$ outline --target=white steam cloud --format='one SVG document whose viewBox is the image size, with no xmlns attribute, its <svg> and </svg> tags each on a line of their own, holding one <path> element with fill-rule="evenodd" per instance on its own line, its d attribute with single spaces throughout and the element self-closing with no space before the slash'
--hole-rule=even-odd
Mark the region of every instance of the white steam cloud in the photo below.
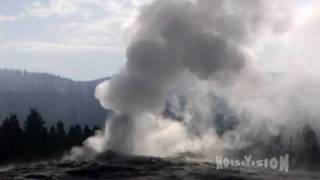
<svg viewBox="0 0 320 180">
<path fill-rule="evenodd" d="M 158 0 L 143 7 L 137 21 L 137 30 L 132 39 L 127 51 L 127 63 L 124 69 L 111 80 L 97 86 L 96 95 L 104 108 L 114 110 L 115 115 L 106 121 L 106 128 L 103 133 L 91 138 L 86 142 L 86 146 L 98 152 L 113 150 L 123 153 L 159 156 L 173 156 L 183 153 L 193 153 L 209 159 L 217 154 L 247 148 L 258 142 L 269 142 L 274 137 L 281 136 L 282 143 L 287 144 L 300 133 L 304 125 L 308 124 L 317 131 L 320 126 L 320 73 L 319 52 L 317 48 L 320 44 L 319 28 L 320 16 L 315 13 L 317 8 L 297 5 L 294 0 L 227 0 L 223 1 L 207 0 Z M 292 68 L 288 71 L 281 69 L 282 73 L 276 74 L 266 73 L 261 66 L 261 61 L 270 61 L 269 65 L 285 64 Z"/>
</svg>

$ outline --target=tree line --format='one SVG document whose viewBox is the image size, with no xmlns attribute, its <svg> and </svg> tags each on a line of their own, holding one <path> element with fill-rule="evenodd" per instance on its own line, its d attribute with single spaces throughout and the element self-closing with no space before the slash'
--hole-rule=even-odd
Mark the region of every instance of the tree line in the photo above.
<svg viewBox="0 0 320 180">
<path fill-rule="evenodd" d="M 85 139 L 93 135 L 95 131 L 99 129 L 98 126 L 91 128 L 87 125 L 83 127 L 78 124 L 72 125 L 66 132 L 63 121 L 58 121 L 55 126 L 47 127 L 41 114 L 35 109 L 31 109 L 30 112 L 22 126 L 16 114 L 11 114 L 8 118 L 4 119 L 0 127 L 0 163 L 15 161 L 27 161 L 40 159 L 53 157 L 61 155 L 68 150 L 75 146 L 80 146 Z"/>
</svg>

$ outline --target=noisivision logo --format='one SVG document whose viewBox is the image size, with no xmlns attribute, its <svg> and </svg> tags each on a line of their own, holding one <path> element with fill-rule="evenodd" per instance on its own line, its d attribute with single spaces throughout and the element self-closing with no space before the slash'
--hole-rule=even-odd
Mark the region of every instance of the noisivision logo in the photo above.
<svg viewBox="0 0 320 180">
<path fill-rule="evenodd" d="M 286 154 L 286 155 L 278 157 L 273 157 L 269 159 L 266 159 L 254 160 L 251 155 L 247 156 L 244 156 L 243 159 L 233 159 L 225 158 L 220 156 L 216 156 L 217 170 L 221 170 L 225 168 L 234 167 L 239 167 L 243 166 L 250 167 L 260 167 L 269 168 L 274 170 L 278 170 L 284 172 L 289 172 L 289 154 Z"/>
</svg>

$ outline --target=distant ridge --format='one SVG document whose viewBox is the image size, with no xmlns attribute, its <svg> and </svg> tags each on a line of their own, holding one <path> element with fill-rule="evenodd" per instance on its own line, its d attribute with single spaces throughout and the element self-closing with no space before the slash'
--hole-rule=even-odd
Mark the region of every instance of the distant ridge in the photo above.
<svg viewBox="0 0 320 180">
<path fill-rule="evenodd" d="M 97 125 L 102 125 L 109 113 L 101 107 L 98 101 L 94 97 L 95 88 L 100 83 L 111 78 L 108 77 L 90 81 L 76 81 L 58 76 L 45 73 L 34 73 L 16 70 L 0 69 L 0 122 L 11 113 L 17 113 L 20 120 L 24 120 L 30 109 L 34 108 L 38 109 L 50 124 L 60 120 L 64 121 L 66 125 L 78 123 L 80 124 Z"/>
</svg>

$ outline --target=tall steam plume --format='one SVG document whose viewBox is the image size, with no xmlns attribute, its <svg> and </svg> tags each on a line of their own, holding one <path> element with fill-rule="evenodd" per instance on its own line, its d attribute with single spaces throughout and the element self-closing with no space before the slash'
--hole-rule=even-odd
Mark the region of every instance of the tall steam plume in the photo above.
<svg viewBox="0 0 320 180">
<path fill-rule="evenodd" d="M 123 70 L 109 81 L 101 84 L 97 87 L 96 96 L 100 101 L 103 107 L 114 110 L 115 116 L 107 120 L 105 132 L 89 139 L 86 144 L 99 152 L 109 149 L 130 154 L 139 154 L 161 156 L 171 156 L 186 152 L 192 152 L 209 158 L 218 153 L 224 153 L 226 149 L 232 150 L 245 148 L 260 140 L 264 142 L 269 141 L 271 137 L 281 134 L 285 141 L 299 131 L 299 127 L 306 123 L 305 119 L 314 119 L 320 117 L 320 113 L 312 109 L 313 105 L 320 105 L 320 99 L 308 100 L 304 99 L 313 96 L 317 89 L 312 83 L 319 85 L 317 80 L 311 83 L 304 81 L 304 76 L 292 82 L 292 76 L 274 77 L 261 72 L 256 63 L 258 45 L 264 35 L 281 36 L 291 31 L 293 24 L 291 16 L 295 10 L 292 1 L 261 0 L 158 0 L 143 7 L 137 20 L 136 31 L 127 50 L 127 63 Z M 304 94 L 300 94 L 301 86 L 305 87 Z"/>
</svg>

